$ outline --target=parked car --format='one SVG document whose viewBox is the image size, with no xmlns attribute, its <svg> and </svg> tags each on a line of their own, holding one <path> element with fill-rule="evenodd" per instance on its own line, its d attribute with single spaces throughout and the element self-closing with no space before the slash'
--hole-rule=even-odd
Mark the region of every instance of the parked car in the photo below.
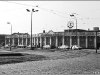
<svg viewBox="0 0 100 75">
<path fill-rule="evenodd" d="M 31 48 L 31 46 L 32 45 L 28 45 L 27 48 Z M 32 47 L 36 48 L 35 47 L 33 44 Z"/>
<path fill-rule="evenodd" d="M 22 45 L 19 45 L 16 47 L 20 48 L 24 48 L 26 46 Z"/>
<path fill-rule="evenodd" d="M 31 45 L 28 45 L 27 48 L 31 48 Z"/>
<path fill-rule="evenodd" d="M 50 49 L 52 47 L 49 45 L 44 45 L 43 48 L 46 49 Z"/>
<path fill-rule="evenodd" d="M 62 45 L 62 46 L 57 47 L 60 49 L 69 49 L 70 47 L 66 45 Z"/>
<path fill-rule="evenodd" d="M 13 48 L 17 47 L 17 45 L 13 45 L 10 47 L 14 47 Z"/>
<path fill-rule="evenodd" d="M 5 48 L 9 48 L 10 46 L 9 45 L 5 45 Z"/>
<path fill-rule="evenodd" d="M 71 49 L 74 50 L 79 50 L 83 48 L 77 45 L 72 45 Z"/>
<path fill-rule="evenodd" d="M 55 49 L 57 47 L 53 45 L 52 44 L 51 49 Z"/>
</svg>

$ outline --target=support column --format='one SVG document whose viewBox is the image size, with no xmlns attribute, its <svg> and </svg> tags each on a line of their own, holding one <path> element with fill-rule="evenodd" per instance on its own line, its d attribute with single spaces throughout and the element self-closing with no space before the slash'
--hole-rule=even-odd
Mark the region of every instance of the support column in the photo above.
<svg viewBox="0 0 100 75">
<path fill-rule="evenodd" d="M 50 38 L 50 47 L 51 45 L 51 36 Z"/>
<path fill-rule="evenodd" d="M 56 35 L 56 47 L 58 47 L 58 37 Z"/>
<path fill-rule="evenodd" d="M 72 36 L 70 36 L 70 48 L 72 45 Z"/>
<path fill-rule="evenodd" d="M 19 36 L 18 38 L 18 47 L 19 45 Z"/>
<path fill-rule="evenodd" d="M 27 37 L 26 39 L 26 47 L 27 45 Z"/>
<path fill-rule="evenodd" d="M 46 45 L 46 36 L 44 40 L 44 45 Z"/>
<path fill-rule="evenodd" d="M 39 41 L 37 36 L 37 47 L 39 44 L 38 40 Z"/>
<path fill-rule="evenodd" d="M 78 37 L 77 43 L 78 41 L 78 46 L 80 46 L 80 36 L 76 36 Z"/>
<path fill-rule="evenodd" d="M 64 40 L 65 40 L 63 35 L 62 44 L 63 46 L 64 44 Z"/>
<path fill-rule="evenodd" d="M 10 39 L 12 38 L 9 38 L 9 46 L 11 42 Z"/>
<path fill-rule="evenodd" d="M 94 38 L 94 48 L 96 48 L 96 35 Z"/>
<path fill-rule="evenodd" d="M 88 36 L 86 36 L 86 48 L 88 48 L 88 39 L 87 41 Z"/>
<path fill-rule="evenodd" d="M 36 42 L 35 41 L 36 41 L 34 36 L 34 46 L 35 44 L 36 46 Z"/>
<path fill-rule="evenodd" d="M 42 37 L 40 37 L 40 47 L 42 47 Z"/>
<path fill-rule="evenodd" d="M 14 45 L 14 38 L 11 40 L 13 40 L 13 44 L 11 45 Z"/>
<path fill-rule="evenodd" d="M 23 44 L 23 36 L 22 38 L 22 46 Z"/>
</svg>

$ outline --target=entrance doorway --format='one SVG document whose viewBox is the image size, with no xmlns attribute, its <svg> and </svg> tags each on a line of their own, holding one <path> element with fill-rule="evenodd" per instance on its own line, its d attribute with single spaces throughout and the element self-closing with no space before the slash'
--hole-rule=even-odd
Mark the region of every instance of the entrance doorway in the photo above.
<svg viewBox="0 0 100 75">
<path fill-rule="evenodd" d="M 97 43 L 97 49 L 99 49 L 100 47 L 100 43 Z"/>
</svg>

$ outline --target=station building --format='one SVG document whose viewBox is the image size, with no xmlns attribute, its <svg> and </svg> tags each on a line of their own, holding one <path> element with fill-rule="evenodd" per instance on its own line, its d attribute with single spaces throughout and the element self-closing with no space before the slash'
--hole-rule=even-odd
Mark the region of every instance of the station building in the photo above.
<svg viewBox="0 0 100 75">
<path fill-rule="evenodd" d="M 98 29 L 100 29 L 96 27 L 92 30 L 91 30 L 75 29 L 65 30 L 62 32 L 54 32 L 51 30 L 47 32 L 43 31 L 42 33 L 34 34 L 32 36 L 32 44 L 36 47 L 43 47 L 45 45 L 50 45 L 52 47 L 57 47 L 63 45 L 67 45 L 71 47 L 73 45 L 78 45 L 83 48 L 96 48 L 96 34 L 95 30 Z M 12 33 L 14 34 L 5 36 L 5 45 L 9 45 L 10 43 L 10 38 L 11 40 L 11 44 L 17 46 L 21 45 L 24 46 L 29 46 L 31 42 L 31 39 L 29 34 L 27 33 Z M 97 46 L 99 49 L 100 45 L 100 30 L 98 30 L 97 35 Z"/>
</svg>

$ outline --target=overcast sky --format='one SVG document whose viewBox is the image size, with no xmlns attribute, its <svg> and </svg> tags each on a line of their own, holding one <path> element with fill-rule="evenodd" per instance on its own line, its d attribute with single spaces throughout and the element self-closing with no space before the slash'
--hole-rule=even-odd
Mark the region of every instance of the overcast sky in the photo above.
<svg viewBox="0 0 100 75">
<path fill-rule="evenodd" d="M 75 21 L 75 19 L 70 17 L 69 15 L 72 13 L 78 13 L 74 16 L 76 16 L 78 23 L 78 28 L 83 29 L 93 29 L 93 27 L 100 27 L 100 1 L 0 1 L 0 34 L 8 34 L 12 33 L 10 31 L 11 25 L 6 23 L 9 22 L 12 24 L 13 32 L 28 33 L 26 32 L 30 33 L 31 19 L 31 13 L 26 11 L 26 9 L 30 9 L 31 10 L 33 8 L 37 10 L 37 9 L 39 10 L 38 12 L 34 12 L 32 18 L 33 16 L 33 34 L 36 33 L 40 33 L 44 30 L 49 31 L 49 30 L 53 30 L 54 32 L 63 31 L 65 30 L 63 29 L 68 29 L 67 25 L 68 21 L 72 20 Z M 74 23 L 74 27 L 75 29 L 75 25 Z M 38 7 L 35 6 L 39 5 L 38 6 Z"/>
</svg>

